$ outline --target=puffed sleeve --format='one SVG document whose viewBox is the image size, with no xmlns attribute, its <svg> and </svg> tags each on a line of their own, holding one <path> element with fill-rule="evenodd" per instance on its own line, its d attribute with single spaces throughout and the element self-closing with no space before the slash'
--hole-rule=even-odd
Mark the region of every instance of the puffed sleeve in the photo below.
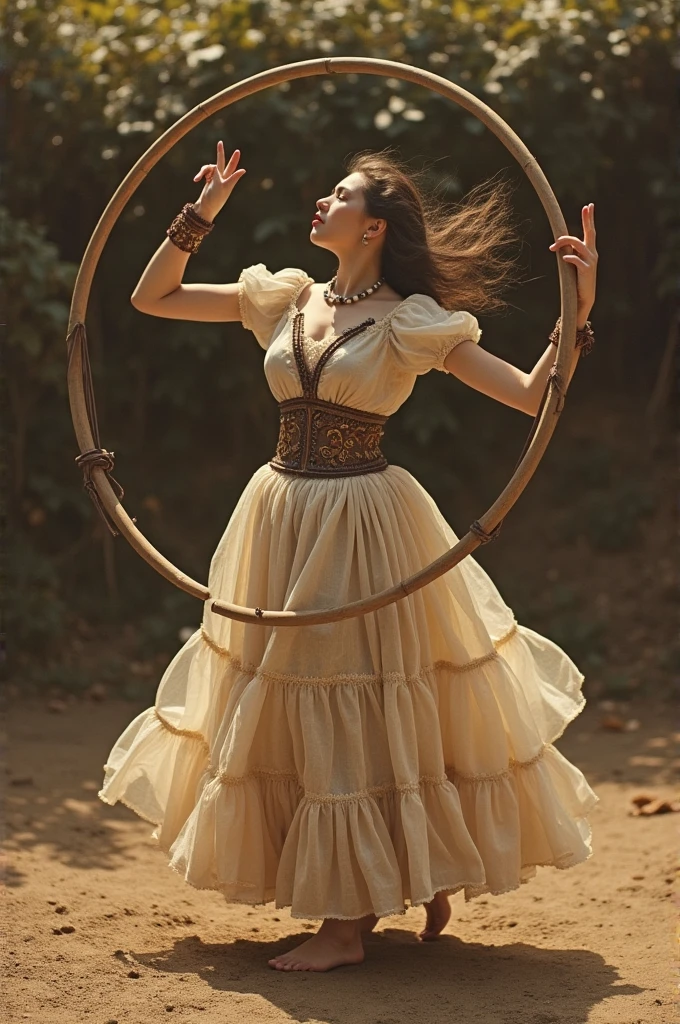
<svg viewBox="0 0 680 1024">
<path fill-rule="evenodd" d="M 260 346 L 266 350 L 269 345 L 275 328 L 291 302 L 301 291 L 306 283 L 314 281 L 301 269 L 288 267 L 273 273 L 263 264 L 259 263 L 243 269 L 238 280 L 238 297 L 241 321 L 244 327 L 253 332 Z"/>
<path fill-rule="evenodd" d="M 482 331 L 475 316 L 465 310 L 447 311 L 431 297 L 423 294 L 412 294 L 408 299 L 392 316 L 390 336 L 394 355 L 401 368 L 419 375 L 435 369 L 445 372 L 444 360 L 451 350 L 465 340 L 479 341 Z"/>
</svg>

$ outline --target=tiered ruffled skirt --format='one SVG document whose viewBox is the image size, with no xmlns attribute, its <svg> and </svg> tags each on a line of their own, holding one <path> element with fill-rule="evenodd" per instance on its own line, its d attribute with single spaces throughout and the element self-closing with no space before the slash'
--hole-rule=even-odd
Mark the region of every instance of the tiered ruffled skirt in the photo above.
<svg viewBox="0 0 680 1024">
<path fill-rule="evenodd" d="M 560 647 L 515 620 L 487 573 L 470 557 L 421 590 L 370 615 L 309 627 L 271 627 L 239 623 L 204 608 L 202 624 L 173 658 L 160 681 L 155 705 L 135 718 L 116 742 L 107 761 L 100 799 L 111 804 L 120 801 L 157 827 L 152 834 L 174 869 L 192 886 L 220 891 L 228 901 L 290 907 L 293 918 L 357 918 L 371 912 L 383 917 L 429 901 L 437 891 L 464 891 L 465 899 L 510 891 L 534 876 L 538 865 L 568 868 L 591 857 L 591 829 L 586 816 L 600 800 L 581 772 L 552 745 L 583 708 L 583 675 Z M 437 558 L 458 540 L 431 497 L 406 469 L 392 465 L 380 473 L 326 479 L 290 476 L 263 465 L 249 481 L 212 558 L 208 583 L 211 596 L 251 607 L 305 609 L 336 606 L 385 589 Z"/>
</svg>

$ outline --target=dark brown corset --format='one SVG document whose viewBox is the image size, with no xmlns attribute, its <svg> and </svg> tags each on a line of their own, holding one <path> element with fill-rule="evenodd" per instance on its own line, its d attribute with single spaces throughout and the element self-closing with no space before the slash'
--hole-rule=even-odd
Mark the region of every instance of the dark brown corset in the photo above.
<svg viewBox="0 0 680 1024">
<path fill-rule="evenodd" d="M 303 351 L 303 313 L 298 309 L 293 323 L 293 350 L 304 396 L 280 401 L 280 431 L 275 456 L 268 464 L 276 469 L 307 476 L 341 476 L 378 471 L 386 468 L 388 464 L 379 447 L 384 425 L 388 417 L 319 399 L 316 395 L 322 367 L 337 347 L 375 321 L 371 318 L 344 332 L 331 342 L 323 352 L 312 372 L 307 367 Z"/>
</svg>

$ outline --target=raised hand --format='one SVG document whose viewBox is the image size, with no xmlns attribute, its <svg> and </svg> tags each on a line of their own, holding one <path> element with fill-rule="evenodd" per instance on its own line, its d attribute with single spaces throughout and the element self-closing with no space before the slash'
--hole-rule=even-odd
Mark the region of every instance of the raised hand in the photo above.
<svg viewBox="0 0 680 1024">
<path fill-rule="evenodd" d="M 236 148 L 226 166 L 223 142 L 220 139 L 217 143 L 217 154 L 216 163 L 204 165 L 194 177 L 194 181 L 199 181 L 204 177 L 205 183 L 198 201 L 195 205 L 198 212 L 208 219 L 212 220 L 226 202 L 237 182 L 247 171 L 243 168 L 236 169 L 241 152 Z"/>
<path fill-rule="evenodd" d="M 596 277 L 598 258 L 596 247 L 596 234 L 594 220 L 594 204 L 590 203 L 582 208 L 582 219 L 584 235 L 583 240 L 571 235 L 561 235 L 548 247 L 557 253 L 562 246 L 571 245 L 576 253 L 562 253 L 562 258 L 573 263 L 577 268 L 578 323 L 585 322 L 595 301 Z"/>
</svg>

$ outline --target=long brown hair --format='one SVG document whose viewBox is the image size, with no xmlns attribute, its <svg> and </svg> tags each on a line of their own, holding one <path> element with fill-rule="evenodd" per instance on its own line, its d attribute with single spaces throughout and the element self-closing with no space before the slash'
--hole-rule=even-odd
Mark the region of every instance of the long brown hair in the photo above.
<svg viewBox="0 0 680 1024">
<path fill-rule="evenodd" d="M 364 195 L 367 215 L 387 220 L 386 236 L 383 248 L 381 273 L 392 288 L 404 297 L 414 293 L 428 294 L 447 310 L 465 309 L 473 313 L 499 311 L 510 305 L 498 295 L 501 290 L 517 282 L 517 258 L 501 251 L 517 240 L 518 233 L 512 221 L 511 195 L 514 188 L 506 180 L 488 179 L 473 187 L 462 203 L 452 205 L 441 200 L 435 191 L 429 193 L 420 183 L 427 170 L 414 171 L 388 147 L 380 151 L 363 150 L 350 156 L 346 162 L 347 173 L 360 172 L 365 180 Z"/>
</svg>

